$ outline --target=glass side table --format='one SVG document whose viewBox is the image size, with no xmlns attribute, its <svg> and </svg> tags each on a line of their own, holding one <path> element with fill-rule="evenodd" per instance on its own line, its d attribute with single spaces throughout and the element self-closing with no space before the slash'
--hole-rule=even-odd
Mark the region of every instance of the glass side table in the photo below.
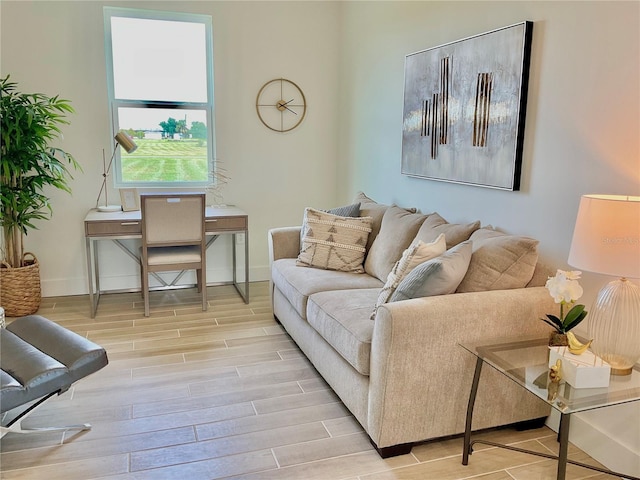
<svg viewBox="0 0 640 480">
<path fill-rule="evenodd" d="M 633 480 L 640 480 L 637 476 L 619 473 L 567 459 L 569 431 L 571 414 L 640 400 L 640 372 L 636 366 L 629 376 L 611 376 L 609 387 L 598 388 L 576 389 L 566 383 L 560 383 L 556 393 L 549 396 L 548 384 L 548 338 L 525 338 L 515 340 L 503 339 L 491 343 L 475 344 L 460 344 L 461 347 L 477 357 L 474 376 L 468 403 L 464 440 L 462 465 L 467 465 L 475 443 L 479 443 L 558 460 L 557 480 L 565 480 L 567 463 Z M 483 440 L 471 441 L 471 430 L 474 405 L 482 368 L 485 363 L 544 401 L 560 413 L 559 439 L 560 447 L 558 456 L 518 448 Z"/>
</svg>

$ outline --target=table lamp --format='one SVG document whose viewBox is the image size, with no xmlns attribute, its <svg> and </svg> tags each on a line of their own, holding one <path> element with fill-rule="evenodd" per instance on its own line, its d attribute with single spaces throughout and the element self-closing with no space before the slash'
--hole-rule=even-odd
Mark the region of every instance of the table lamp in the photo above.
<svg viewBox="0 0 640 480">
<path fill-rule="evenodd" d="M 585 195 L 581 197 L 569 256 L 568 263 L 576 268 L 602 274 L 620 277 L 604 286 L 599 292 L 586 320 L 589 338 L 593 338 L 592 351 L 611 365 L 611 372 L 615 375 L 630 375 L 634 365 L 640 358 L 640 288 L 626 278 L 640 278 L 640 196 L 602 195 Z"/>
<path fill-rule="evenodd" d="M 137 148 L 137 144 L 125 132 L 121 131 L 114 136 L 116 142 L 108 166 L 105 161 L 104 148 L 103 151 L 103 179 L 102 184 L 96 203 L 96 209 L 101 212 L 113 212 L 121 210 L 121 205 L 109 205 L 108 200 L 108 190 L 106 187 L 107 178 L 110 172 L 113 160 L 115 156 L 117 148 L 119 145 L 128 153 L 134 152 Z M 104 204 L 100 206 L 100 200 L 100 199 L 104 190 L 105 197 Z"/>
</svg>

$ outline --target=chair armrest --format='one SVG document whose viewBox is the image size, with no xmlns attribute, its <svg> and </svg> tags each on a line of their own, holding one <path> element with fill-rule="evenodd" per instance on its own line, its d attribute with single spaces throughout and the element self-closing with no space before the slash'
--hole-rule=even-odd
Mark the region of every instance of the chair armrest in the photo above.
<svg viewBox="0 0 640 480">
<path fill-rule="evenodd" d="M 536 336 L 543 337 L 549 335 L 549 328 L 540 318 L 558 308 L 544 286 L 510 290 L 462 293 L 407 300 L 382 305 L 376 316 L 372 342 L 369 408 L 369 433 L 379 447 L 407 442 L 403 432 L 414 431 L 413 441 L 464 432 L 464 419 L 476 358 L 461 347 L 458 343 L 475 342 L 503 337 Z M 474 428 L 484 428 L 498 424 L 515 410 L 517 415 L 530 417 L 545 405 L 537 406 L 534 400 L 524 400 L 517 390 L 508 390 L 512 386 L 484 381 L 490 391 L 484 395 L 493 395 L 492 405 L 476 416 L 480 421 L 474 421 Z M 490 403 L 479 395 L 479 403 Z M 521 419 L 515 418 L 502 424 L 513 423 Z"/>
<path fill-rule="evenodd" d="M 269 261 L 270 265 L 276 260 L 283 258 L 296 258 L 300 252 L 300 242 L 301 226 L 297 226 L 293 227 L 281 227 L 268 230 Z"/>
</svg>

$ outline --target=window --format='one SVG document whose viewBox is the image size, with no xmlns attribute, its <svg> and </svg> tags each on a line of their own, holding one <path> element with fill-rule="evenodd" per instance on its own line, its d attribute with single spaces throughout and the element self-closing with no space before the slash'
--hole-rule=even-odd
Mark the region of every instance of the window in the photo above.
<svg viewBox="0 0 640 480">
<path fill-rule="evenodd" d="M 113 168 L 116 187 L 201 187 L 212 183 L 215 151 L 213 92 L 213 64 L 212 25 L 211 16 L 105 7 L 105 46 L 109 102 L 113 135 L 122 130 L 128 133 L 138 145 L 138 149 L 129 154 L 122 149 L 117 150 Z"/>
</svg>

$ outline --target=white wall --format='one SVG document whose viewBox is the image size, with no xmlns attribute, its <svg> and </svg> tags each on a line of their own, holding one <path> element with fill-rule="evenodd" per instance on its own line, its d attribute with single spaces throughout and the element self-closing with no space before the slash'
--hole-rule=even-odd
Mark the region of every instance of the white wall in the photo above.
<svg viewBox="0 0 640 480">
<path fill-rule="evenodd" d="M 77 158 L 83 169 L 71 184 L 73 196 L 57 191 L 50 191 L 54 213 L 52 221 L 38 223 L 39 230 L 28 233 L 25 246 L 40 259 L 43 294 L 47 296 L 87 293 L 83 219 L 87 211 L 94 206 L 102 177 L 102 148 L 111 153 L 105 72 L 103 21 L 103 5 L 115 5 L 135 8 L 162 9 L 207 14 L 213 16 L 217 156 L 232 181 L 224 188 L 225 202 L 243 208 L 249 215 L 251 280 L 268 279 L 268 261 L 266 235 L 268 228 L 300 222 L 306 203 L 328 208 L 336 206 L 337 113 L 339 34 L 336 16 L 340 6 L 332 2 L 196 2 L 8 1 L 1 2 L 1 75 L 10 74 L 24 92 L 41 92 L 70 99 L 76 111 L 59 145 Z M 255 101 L 258 90 L 266 81 L 281 77 L 290 78 L 301 86 L 310 104 L 303 124 L 292 132 L 281 134 L 266 129 L 256 116 Z M 115 246 L 101 241 L 103 287 L 107 289 L 130 288 L 140 284 L 137 267 Z M 208 280 L 218 281 L 230 278 L 228 261 L 229 239 L 219 240 L 208 252 Z M 120 198 L 113 188 L 109 198 Z"/>
<path fill-rule="evenodd" d="M 232 178 L 225 190 L 225 201 L 246 209 L 250 219 L 251 280 L 267 279 L 268 264 L 266 234 L 268 227 L 299 224 L 304 206 L 331 207 L 348 202 L 359 189 L 381 202 L 415 206 L 426 212 L 437 211 L 452 222 L 480 219 L 509 232 L 538 237 L 542 259 L 564 268 L 580 195 L 586 193 L 640 194 L 640 4 L 636 2 L 241 2 L 144 2 L 109 2 L 121 6 L 178 10 L 213 15 L 217 154 Z M 400 171 L 404 55 L 525 20 L 535 21 L 521 192 L 506 192 L 404 177 Z M 70 98 L 77 110 L 60 146 L 74 154 L 85 170 L 72 182 L 73 196 L 52 191 L 54 218 L 27 236 L 27 247 L 40 258 L 45 296 L 86 293 L 86 282 L 82 219 L 95 202 L 101 179 L 101 150 L 110 148 L 103 43 L 102 2 L 4 1 L 0 4 L 1 38 L 1 75 L 11 74 L 24 91 L 38 91 Z M 640 406 L 633 405 L 579 415 L 580 433 L 571 440 L 612 468 L 640 472 Z M 289 77 L 302 87 L 309 102 L 308 116 L 300 128 L 288 134 L 276 134 L 263 127 L 255 115 L 255 96 L 262 83 L 279 76 Z M 117 249 L 104 247 L 106 285 L 117 289 L 136 285 L 138 271 Z M 585 274 L 585 303 L 589 304 L 606 278 Z M 228 273 L 216 266 L 223 261 L 223 251 L 210 256 L 210 280 Z"/>
<path fill-rule="evenodd" d="M 554 266 L 565 268 L 580 196 L 587 193 L 640 194 L 640 4 L 636 2 L 514 2 L 344 2 L 342 17 L 343 52 L 340 115 L 342 119 L 340 134 L 340 194 L 344 203 L 359 189 L 380 202 L 419 207 L 424 213 L 437 211 L 451 222 L 481 220 L 509 232 L 529 235 L 540 240 L 541 259 Z M 520 192 L 508 192 L 405 177 L 400 174 L 404 59 L 407 54 L 526 20 L 534 21 L 532 58 L 523 161 L 522 187 Z M 640 475 L 640 407 L 638 403 L 576 416 L 571 440 L 611 467 Z M 585 303 L 590 305 L 599 287 L 610 278 L 584 273 Z"/>
</svg>

